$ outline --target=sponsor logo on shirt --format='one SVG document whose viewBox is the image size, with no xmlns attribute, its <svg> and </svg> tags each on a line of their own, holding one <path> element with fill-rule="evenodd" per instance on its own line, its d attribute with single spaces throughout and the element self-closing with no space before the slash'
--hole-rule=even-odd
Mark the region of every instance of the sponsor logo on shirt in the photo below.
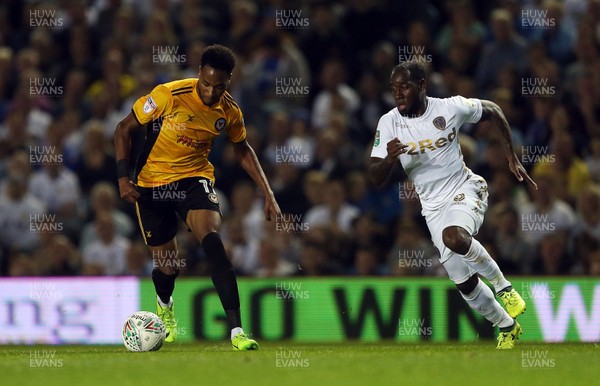
<svg viewBox="0 0 600 386">
<path fill-rule="evenodd" d="M 177 139 L 176 143 L 185 145 L 186 146 L 196 149 L 203 147 L 211 143 L 207 140 L 200 140 L 194 139 L 184 135 L 177 135 Z"/>
<path fill-rule="evenodd" d="M 456 195 L 453 200 L 457 202 L 459 201 L 463 201 L 465 198 L 465 194 L 463 193 L 459 193 L 461 194 Z"/>
<path fill-rule="evenodd" d="M 424 154 L 427 150 L 434 151 L 443 147 L 455 140 L 456 136 L 457 136 L 456 129 L 452 127 L 452 132 L 447 137 L 441 137 L 435 140 L 429 139 L 424 139 L 418 142 L 407 142 L 406 144 L 409 148 L 407 155 L 413 155 Z"/>
</svg>

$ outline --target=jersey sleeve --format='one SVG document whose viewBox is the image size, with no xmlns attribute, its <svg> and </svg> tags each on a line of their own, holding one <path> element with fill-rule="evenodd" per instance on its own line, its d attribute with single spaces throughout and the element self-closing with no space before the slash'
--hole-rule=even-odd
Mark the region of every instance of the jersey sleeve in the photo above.
<svg viewBox="0 0 600 386">
<path fill-rule="evenodd" d="M 229 124 L 226 130 L 228 137 L 231 142 L 237 143 L 243 141 L 246 137 L 246 130 L 243 115 L 240 109 L 236 107 L 232 112 Z"/>
<path fill-rule="evenodd" d="M 378 123 L 371 154 L 371 157 L 380 158 L 384 159 L 387 155 L 387 143 L 394 138 L 392 131 L 392 119 L 387 115 L 383 115 L 380 119 Z"/>
<path fill-rule="evenodd" d="M 140 97 L 134 104 L 132 110 L 134 116 L 140 125 L 144 125 L 168 113 L 172 106 L 172 96 L 170 91 L 165 85 L 159 85 L 154 88 L 150 94 Z"/>
<path fill-rule="evenodd" d="M 454 96 L 448 99 L 448 103 L 452 105 L 456 108 L 457 115 L 460 116 L 462 121 L 468 123 L 474 123 L 478 122 L 481 118 L 482 114 L 482 104 L 480 99 L 472 98 L 467 98 L 460 96 Z"/>
</svg>

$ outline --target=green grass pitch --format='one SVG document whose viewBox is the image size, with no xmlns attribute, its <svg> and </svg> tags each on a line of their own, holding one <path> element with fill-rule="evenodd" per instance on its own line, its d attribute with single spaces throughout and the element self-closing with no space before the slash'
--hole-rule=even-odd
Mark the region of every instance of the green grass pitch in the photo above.
<svg viewBox="0 0 600 386">
<path fill-rule="evenodd" d="M 1 385 L 33 385 L 40 386 L 63 385 L 234 385 L 286 386 L 355 385 L 365 386 L 420 385 L 599 385 L 600 367 L 600 344 L 519 344 L 513 351 L 497 351 L 493 341 L 481 341 L 474 343 L 444 343 L 400 344 L 391 342 L 365 343 L 300 344 L 292 342 L 262 342 L 260 351 L 235 353 L 227 342 L 205 342 L 165 345 L 159 352 L 141 353 L 130 353 L 122 346 L 4 346 L 0 348 L 0 361 Z"/>
</svg>

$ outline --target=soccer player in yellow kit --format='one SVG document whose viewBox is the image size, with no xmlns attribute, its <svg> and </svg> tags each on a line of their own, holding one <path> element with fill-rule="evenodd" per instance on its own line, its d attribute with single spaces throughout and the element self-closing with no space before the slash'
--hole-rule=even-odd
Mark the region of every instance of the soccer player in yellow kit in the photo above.
<svg viewBox="0 0 600 386">
<path fill-rule="evenodd" d="M 157 312 L 165 324 L 168 342 L 173 342 L 177 336 L 177 323 L 175 318 L 172 295 L 179 265 L 175 236 L 177 229 L 177 215 L 182 219 L 200 242 L 209 261 L 212 280 L 226 314 L 234 350 L 258 350 L 258 343 L 244 334 L 241 323 L 239 295 L 235 274 L 218 232 L 222 222 L 218 198 L 214 191 L 214 168 L 208 160 L 212 141 L 224 131 L 233 145 L 236 156 L 241 165 L 261 188 L 265 198 L 264 214 L 268 221 L 282 214 L 254 151 L 246 140 L 246 131 L 241 110 L 227 90 L 235 64 L 235 55 L 225 46 L 215 45 L 206 48 L 202 53 L 198 79 L 193 78 L 174 81 L 156 86 L 151 93 L 138 99 L 129 114 L 117 125 L 114 138 L 120 197 L 130 203 L 135 204 L 141 230 L 145 241 L 152 252 L 155 265 L 152 276 L 157 294 Z M 146 126 L 146 137 L 142 151 L 136 163 L 133 182 L 130 178 L 129 161 L 132 131 Z"/>
</svg>

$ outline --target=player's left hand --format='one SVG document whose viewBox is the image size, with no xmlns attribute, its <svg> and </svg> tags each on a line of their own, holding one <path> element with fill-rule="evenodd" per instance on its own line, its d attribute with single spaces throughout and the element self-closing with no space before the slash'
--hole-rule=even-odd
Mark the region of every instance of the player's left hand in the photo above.
<svg viewBox="0 0 600 386">
<path fill-rule="evenodd" d="M 521 183 L 524 180 L 531 186 L 535 189 L 538 189 L 537 185 L 534 181 L 528 174 L 516 155 L 515 154 L 508 160 L 509 164 L 509 167 L 511 171 Z"/>
<path fill-rule="evenodd" d="M 265 196 L 265 204 L 264 208 L 265 218 L 267 221 L 271 221 L 271 219 L 276 219 L 281 218 L 282 213 L 280 208 L 273 194 L 270 194 Z"/>
</svg>

